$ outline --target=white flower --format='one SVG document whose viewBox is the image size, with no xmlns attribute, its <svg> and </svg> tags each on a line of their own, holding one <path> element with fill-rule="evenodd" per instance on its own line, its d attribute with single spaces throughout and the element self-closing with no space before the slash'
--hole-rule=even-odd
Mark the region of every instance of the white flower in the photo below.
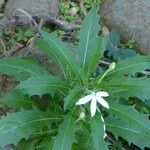
<svg viewBox="0 0 150 150">
<path fill-rule="evenodd" d="M 78 103 L 77 101 L 76 105 L 80 105 L 88 103 L 90 101 L 91 101 L 90 108 L 91 113 L 91 117 L 93 117 L 95 115 L 97 107 L 97 101 L 99 103 L 104 107 L 108 109 L 109 109 L 109 104 L 101 97 L 105 97 L 109 96 L 107 92 L 102 91 L 95 93 L 94 91 L 92 94 L 85 96 L 78 100 Z"/>
</svg>

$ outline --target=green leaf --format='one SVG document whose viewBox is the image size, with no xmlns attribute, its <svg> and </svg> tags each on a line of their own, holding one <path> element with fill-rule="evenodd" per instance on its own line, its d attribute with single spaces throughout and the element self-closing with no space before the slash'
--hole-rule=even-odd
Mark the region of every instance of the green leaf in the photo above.
<svg viewBox="0 0 150 150">
<path fill-rule="evenodd" d="M 99 61 L 103 55 L 104 50 L 105 50 L 108 39 L 108 36 L 100 36 L 97 40 L 96 42 L 95 40 L 95 44 L 91 50 L 90 52 L 89 50 L 89 57 L 87 59 L 87 67 L 88 65 L 87 71 L 87 75 L 89 78 L 91 74 L 92 74 L 99 62 Z"/>
<path fill-rule="evenodd" d="M 51 150 L 71 150 L 72 145 L 75 139 L 74 137 L 75 123 L 74 113 L 75 109 L 67 115 L 65 116 L 64 120 L 59 127 L 58 131 L 58 135 L 57 135 L 55 140 L 54 142 L 53 149 Z"/>
<path fill-rule="evenodd" d="M 34 139 L 30 139 L 27 141 L 24 139 L 23 139 L 20 141 L 19 142 L 16 147 L 17 147 L 18 150 L 35 150 L 36 148 L 36 144 L 38 144 L 39 140 L 38 138 Z"/>
<path fill-rule="evenodd" d="M 8 115 L 0 120 L 0 144 L 2 147 L 6 145 L 11 143 L 16 145 L 21 139 L 25 138 L 26 140 L 35 132 L 40 130 L 51 122 L 57 121 L 61 119 L 60 118 L 51 116 L 51 114 L 39 111 L 40 110 L 35 109 L 35 110 L 28 111 L 24 111 L 13 113 L 6 114 Z"/>
<path fill-rule="evenodd" d="M 143 99 L 148 99 L 150 94 L 150 79 L 148 78 L 128 78 L 118 79 L 119 78 L 115 79 L 106 82 L 102 82 L 99 86 L 99 89 L 101 89 L 105 90 L 110 94 L 115 97 L 117 96 L 118 97 L 124 97 L 126 98 L 131 97 L 135 97 L 133 96 Z"/>
<path fill-rule="evenodd" d="M 120 43 L 120 35 L 118 34 L 119 33 L 114 30 L 111 30 L 110 35 L 109 33 L 110 37 L 109 35 L 109 41 L 107 47 L 107 49 L 115 49 Z"/>
<path fill-rule="evenodd" d="M 136 54 L 135 50 L 127 48 L 128 49 L 121 49 L 119 48 L 120 40 L 120 36 L 116 31 L 112 30 L 109 35 L 110 35 L 109 41 L 107 45 L 107 48 L 106 48 L 108 52 L 108 56 L 111 57 L 113 57 L 115 60 L 122 59 L 122 60 L 125 59 L 135 56 Z"/>
<path fill-rule="evenodd" d="M 118 137 L 120 136 L 127 140 L 130 144 L 131 142 L 143 149 L 145 148 L 143 147 L 150 147 L 150 124 L 149 115 L 145 115 L 139 112 L 132 107 L 126 106 L 121 105 L 114 102 L 111 102 L 110 105 L 110 110 L 114 115 L 115 113 L 115 117 L 111 116 L 107 118 L 106 123 L 107 129 L 111 132 Z"/>
<path fill-rule="evenodd" d="M 112 57 L 117 60 L 119 58 L 118 53 L 119 49 L 118 46 L 120 43 L 120 35 L 114 30 L 112 30 L 109 35 L 109 40 L 106 48 L 108 52 L 108 56 L 111 57 Z"/>
<path fill-rule="evenodd" d="M 12 75 L 19 79 L 24 79 L 25 77 L 25 79 L 31 76 L 36 76 L 46 74 L 48 74 L 44 68 L 40 66 L 37 62 L 31 59 L 20 58 L 16 57 L 12 57 L 8 58 L 1 58 L 0 61 L 0 74 L 5 74 Z"/>
<path fill-rule="evenodd" d="M 135 56 L 136 55 L 136 51 L 132 49 L 122 49 L 118 51 L 119 58 L 123 60 L 124 59 L 130 58 Z"/>
<path fill-rule="evenodd" d="M 54 36 L 54 35 L 46 33 L 47 32 L 42 31 L 39 33 L 41 33 L 44 39 L 45 40 L 40 39 L 36 41 L 36 42 L 42 51 L 46 54 L 59 66 L 62 71 L 65 78 L 69 77 L 67 75 L 68 69 L 74 74 L 75 74 L 78 79 L 81 79 L 80 74 L 81 76 L 80 71 L 78 65 L 77 65 L 73 56 L 73 52 L 72 54 L 70 50 L 69 50 L 64 42 Z"/>
<path fill-rule="evenodd" d="M 100 117 L 101 116 L 97 114 L 92 118 L 90 120 L 91 134 L 93 141 L 95 150 L 108 150 L 108 145 L 103 138 L 104 134 L 104 130 L 103 126 L 104 124 L 101 119 Z"/>
<path fill-rule="evenodd" d="M 85 123 L 82 119 L 82 121 L 77 122 L 76 129 L 75 128 L 76 134 L 76 142 L 73 144 L 72 149 L 75 150 L 89 150 L 87 149 L 91 150 L 95 150 L 94 149 L 93 143 L 91 135 L 90 130 L 89 122 L 85 120 Z"/>
<path fill-rule="evenodd" d="M 1 102 L 5 104 L 10 107 L 17 109 L 23 108 L 26 109 L 31 108 L 34 103 L 31 98 L 30 98 L 26 95 L 24 95 L 21 91 L 17 90 L 15 90 L 7 94 L 3 97 L 0 99 L 0 103 Z"/>
<path fill-rule="evenodd" d="M 97 13 L 99 11 L 95 8 L 97 7 L 92 7 L 92 8 L 88 14 L 86 15 L 85 19 L 82 24 L 80 32 L 80 39 L 78 47 L 78 49 L 80 56 L 80 64 L 81 66 L 84 70 L 87 69 L 87 64 L 89 63 L 88 60 L 90 56 L 91 51 L 93 50 L 93 46 L 94 46 L 96 41 L 98 37 L 98 32 L 100 28 L 100 25 L 98 23 L 100 17 L 99 16 Z"/>
<path fill-rule="evenodd" d="M 69 87 L 67 86 L 65 82 L 54 76 L 42 75 L 44 76 L 40 76 L 30 77 L 30 78 L 26 80 L 21 82 L 16 88 L 16 89 L 20 89 L 21 90 L 25 93 L 30 95 L 30 96 L 34 95 L 38 95 L 41 96 L 45 94 L 49 94 L 48 93 L 53 95 L 56 91 L 67 90 L 68 90 Z"/>
<path fill-rule="evenodd" d="M 47 137 L 43 138 L 42 142 L 35 148 L 38 150 L 52 150 L 52 145 L 53 147 L 52 143 L 53 145 L 53 141 L 50 136 L 45 136 Z"/>
<path fill-rule="evenodd" d="M 120 61 L 116 64 L 116 68 L 112 71 L 108 73 L 105 77 L 107 79 L 109 78 L 110 79 L 123 76 L 124 75 L 128 75 L 132 76 L 131 75 L 144 70 L 147 69 L 149 69 L 150 63 L 150 56 L 137 56 L 124 60 Z"/>
<path fill-rule="evenodd" d="M 78 99 L 80 95 L 83 90 L 83 87 L 79 85 L 78 85 L 73 88 L 74 89 L 69 90 L 69 92 L 67 96 L 64 100 L 64 110 L 66 110 L 70 108 Z"/>
</svg>

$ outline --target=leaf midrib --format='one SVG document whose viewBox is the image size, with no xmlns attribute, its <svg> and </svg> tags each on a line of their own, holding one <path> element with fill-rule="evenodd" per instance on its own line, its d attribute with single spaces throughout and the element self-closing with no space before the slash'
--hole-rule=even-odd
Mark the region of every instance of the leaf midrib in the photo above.
<svg viewBox="0 0 150 150">
<path fill-rule="evenodd" d="M 132 130 L 128 128 L 118 126 L 107 123 L 106 122 L 106 126 L 117 128 L 123 130 L 125 130 L 129 132 L 134 132 L 132 133 L 138 134 L 142 136 L 143 135 L 149 138 L 150 138 L 150 135 L 148 134 L 144 134 L 140 132 L 138 132 L 134 130 Z"/>
<path fill-rule="evenodd" d="M 17 126 L 4 131 L 1 133 L 0 134 L 1 135 L 5 134 L 6 133 L 17 129 L 32 123 L 42 121 L 55 120 L 59 120 L 62 118 L 41 118 L 39 119 L 33 120 L 26 123 L 21 124 Z"/>
<path fill-rule="evenodd" d="M 50 85 L 48 84 L 41 84 L 36 86 L 34 85 L 23 86 L 23 88 L 30 88 L 43 87 L 61 87 L 67 89 L 69 89 L 69 87 L 58 84 L 51 83 Z M 20 86 L 21 86 L 21 85 L 20 84 Z"/>
<path fill-rule="evenodd" d="M 122 111 L 119 110 L 114 107 L 110 106 L 111 109 L 113 109 L 119 113 L 124 115 L 125 116 L 126 116 L 131 119 L 133 120 L 142 126 L 147 130 L 147 126 L 146 128 L 141 122 L 138 121 L 140 120 L 133 119 L 135 118 L 127 114 L 122 112 Z"/>
<path fill-rule="evenodd" d="M 88 35 L 87 37 L 86 44 L 85 48 L 86 46 L 85 50 L 85 53 L 83 63 L 83 68 L 84 70 L 85 66 L 87 54 L 89 42 L 91 30 L 93 21 L 93 14 L 92 16 L 92 20 L 91 18 L 90 26 L 88 32 L 87 36 Z"/>
<path fill-rule="evenodd" d="M 67 131 L 70 125 L 70 123 L 72 118 L 73 112 L 74 114 L 75 107 L 74 110 L 73 110 L 69 119 L 69 121 L 67 125 L 66 129 L 62 138 L 61 147 L 60 145 L 61 149 L 62 150 L 63 150 L 64 141 L 67 134 Z"/>
<path fill-rule="evenodd" d="M 72 64 L 68 59 L 62 50 L 60 46 L 58 46 L 56 42 L 50 38 L 47 37 L 47 35 L 45 36 L 58 48 L 67 61 L 69 65 L 72 69 L 74 72 L 75 74 L 76 72 L 76 71 L 73 66 Z M 47 42 L 49 42 L 48 39 Z"/>
<path fill-rule="evenodd" d="M 107 84 L 107 83 L 103 86 L 107 85 L 105 86 L 116 86 L 120 87 L 121 86 L 128 86 L 132 87 L 130 86 L 135 87 L 150 87 L 150 85 L 141 85 L 140 83 L 140 85 L 126 84 L 118 84 L 120 83 L 115 84 L 111 83 L 113 84 Z M 137 81 L 138 83 L 138 80 Z"/>
<path fill-rule="evenodd" d="M 115 70 L 107 74 L 106 77 L 110 76 L 112 74 L 120 71 L 126 69 L 130 67 L 133 67 L 143 63 L 149 63 L 147 61 L 145 62 L 141 62 L 131 65 L 126 66 L 117 70 Z"/>
<path fill-rule="evenodd" d="M 36 76 L 39 74 L 36 74 L 31 71 L 18 67 L 11 65 L 0 65 L 0 66 L 5 67 L 9 67 L 21 70 L 25 72 L 31 73 L 32 74 Z M 19 72 L 18 71 L 18 73 L 19 73 Z"/>
</svg>

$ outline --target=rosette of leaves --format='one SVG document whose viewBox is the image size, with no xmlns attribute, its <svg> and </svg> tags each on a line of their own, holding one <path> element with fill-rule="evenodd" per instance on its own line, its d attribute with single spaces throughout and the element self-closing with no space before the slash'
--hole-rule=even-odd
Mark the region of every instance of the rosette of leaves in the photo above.
<svg viewBox="0 0 150 150">
<path fill-rule="evenodd" d="M 133 78 L 133 75 L 138 72 L 149 68 L 150 64 L 150 56 L 138 56 L 118 62 L 115 69 L 106 74 L 101 82 L 99 81 L 103 75 L 103 73 L 93 78 L 92 74 L 103 55 L 108 39 L 108 34 L 98 35 L 100 29 L 99 18 L 96 7 L 93 7 L 87 15 L 84 20 L 79 34 L 80 40 L 75 52 L 73 53 L 69 50 L 65 43 L 51 34 L 41 31 L 42 39 L 35 40 L 36 42 L 42 52 L 46 54 L 59 68 L 63 75 L 63 78 L 59 78 L 59 76 L 55 76 L 46 70 L 43 66 L 39 65 L 36 61 L 31 59 L 14 57 L 10 58 L 0 58 L 0 74 L 7 74 L 16 77 L 16 80 L 20 81 L 16 87 L 9 93 L 2 97 L 0 101 L 10 107 L 14 108 L 16 111 L 11 113 L 7 113 L 6 116 L 2 116 L 0 120 L 0 147 L 9 144 L 13 144 L 22 149 L 55 150 L 80 150 L 78 149 L 103 150 L 108 149 L 109 143 L 105 141 L 104 137 L 103 123 L 100 118 L 101 115 L 98 111 L 95 116 L 91 118 L 88 104 L 87 106 L 74 106 L 78 99 L 86 95 L 87 89 L 91 91 L 107 91 L 110 95 L 107 100 L 110 106 L 110 110 L 106 110 L 97 105 L 103 114 L 107 131 L 111 132 L 117 139 L 120 136 L 130 143 L 133 143 L 143 149 L 150 146 L 150 123 L 147 115 L 139 112 L 132 106 L 126 106 L 118 102 L 120 98 L 124 98 L 124 102 L 130 97 L 137 97 L 143 99 L 148 99 L 150 94 L 150 78 Z M 41 103 L 45 100 L 41 97 L 45 97 L 46 101 L 45 108 L 41 107 Z M 85 112 L 85 118 L 79 118 L 81 113 Z"/>
</svg>

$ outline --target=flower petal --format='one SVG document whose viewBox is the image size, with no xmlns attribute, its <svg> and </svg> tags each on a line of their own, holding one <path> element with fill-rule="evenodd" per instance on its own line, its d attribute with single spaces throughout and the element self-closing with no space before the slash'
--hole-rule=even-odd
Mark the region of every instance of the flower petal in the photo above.
<svg viewBox="0 0 150 150">
<path fill-rule="evenodd" d="M 103 138 L 104 139 L 108 136 L 106 135 L 108 134 L 104 133 Z"/>
<path fill-rule="evenodd" d="M 90 101 L 91 99 L 92 101 L 93 95 L 92 93 L 91 95 L 89 95 L 85 96 L 78 100 L 78 102 L 74 105 L 81 105 L 86 103 Z"/>
<path fill-rule="evenodd" d="M 96 94 L 97 97 L 106 97 L 110 95 L 106 92 L 102 91 L 98 92 Z"/>
<path fill-rule="evenodd" d="M 104 122 L 104 119 L 102 115 L 101 118 L 102 122 Z"/>
<path fill-rule="evenodd" d="M 109 109 L 109 104 L 105 101 L 107 100 L 102 99 L 104 98 L 98 97 L 97 96 L 97 101 L 104 107 L 108 109 Z"/>
<path fill-rule="evenodd" d="M 97 101 L 95 97 L 94 97 L 91 102 L 90 106 L 91 116 L 92 118 L 96 113 L 96 107 Z"/>
</svg>

